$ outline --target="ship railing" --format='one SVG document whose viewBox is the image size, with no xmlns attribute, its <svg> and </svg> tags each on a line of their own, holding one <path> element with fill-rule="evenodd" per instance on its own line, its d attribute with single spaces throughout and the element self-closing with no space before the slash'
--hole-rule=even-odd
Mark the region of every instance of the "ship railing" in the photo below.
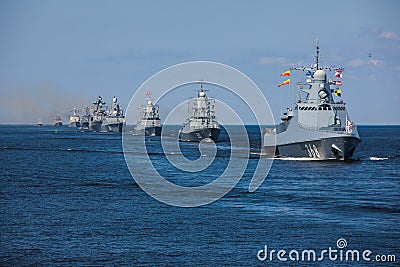
<svg viewBox="0 0 400 267">
<path fill-rule="evenodd" d="M 334 133 L 338 133 L 351 135 L 353 133 L 357 132 L 358 130 L 356 125 L 352 125 L 354 126 L 344 128 L 344 130 L 330 129 L 324 129 L 320 127 L 312 125 L 302 124 L 303 123 L 298 123 L 299 127 L 308 130 L 313 131 L 317 131 Z"/>
<path fill-rule="evenodd" d="M 276 133 L 276 128 L 274 127 L 272 128 L 261 128 L 261 130 L 262 134 L 275 135 Z"/>
<path fill-rule="evenodd" d="M 192 126 L 190 127 L 196 130 L 199 129 L 204 129 L 204 127 L 215 128 L 220 128 L 218 124 L 203 124 L 205 125 L 197 126 Z"/>
</svg>

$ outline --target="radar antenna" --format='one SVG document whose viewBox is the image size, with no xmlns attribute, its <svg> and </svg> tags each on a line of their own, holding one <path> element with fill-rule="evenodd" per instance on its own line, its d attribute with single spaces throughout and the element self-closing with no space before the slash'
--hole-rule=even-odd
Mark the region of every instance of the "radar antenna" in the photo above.
<svg viewBox="0 0 400 267">
<path fill-rule="evenodd" d="M 319 67 L 320 52 L 319 51 L 319 41 L 317 38 L 316 43 L 316 54 L 314 55 L 315 59 L 315 64 L 310 67 L 291 67 L 290 70 L 300 70 L 305 71 L 305 70 L 309 71 L 314 72 L 317 70 L 330 70 L 328 71 L 337 70 L 344 70 L 344 68 L 340 67 L 331 66 L 327 66 Z"/>
</svg>

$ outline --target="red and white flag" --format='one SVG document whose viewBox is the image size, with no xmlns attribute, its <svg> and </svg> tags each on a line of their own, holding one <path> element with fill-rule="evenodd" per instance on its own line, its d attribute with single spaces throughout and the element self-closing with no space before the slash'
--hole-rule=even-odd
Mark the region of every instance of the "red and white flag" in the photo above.
<svg viewBox="0 0 400 267">
<path fill-rule="evenodd" d="M 342 71 L 343 70 L 339 69 L 335 71 L 335 77 L 340 78 L 342 78 Z"/>
<path fill-rule="evenodd" d="M 342 85 L 342 81 L 338 80 L 340 81 L 336 81 L 330 80 L 329 81 L 328 80 L 329 84 L 340 86 Z"/>
</svg>

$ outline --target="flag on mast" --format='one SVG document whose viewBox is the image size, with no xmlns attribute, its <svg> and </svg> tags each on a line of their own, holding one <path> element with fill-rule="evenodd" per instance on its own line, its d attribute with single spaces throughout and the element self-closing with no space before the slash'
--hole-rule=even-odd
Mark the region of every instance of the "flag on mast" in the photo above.
<svg viewBox="0 0 400 267">
<path fill-rule="evenodd" d="M 290 84 L 290 78 L 286 80 L 279 84 L 278 87 L 280 87 L 284 85 Z"/>
<path fill-rule="evenodd" d="M 334 95 L 337 96 L 341 96 L 341 91 L 342 90 L 338 89 L 334 91 Z"/>
<path fill-rule="evenodd" d="M 314 75 L 314 73 L 309 70 L 308 70 L 306 74 L 307 77 L 313 79 L 314 77 L 313 73 Z"/>
<path fill-rule="evenodd" d="M 340 86 L 342 86 L 342 81 L 338 80 L 338 81 L 329 80 L 329 84 Z"/>
<path fill-rule="evenodd" d="M 288 70 L 280 74 L 280 76 L 290 76 L 290 70 Z"/>
<path fill-rule="evenodd" d="M 340 78 L 342 78 L 342 71 L 343 70 L 339 69 L 335 71 L 335 77 Z"/>
</svg>

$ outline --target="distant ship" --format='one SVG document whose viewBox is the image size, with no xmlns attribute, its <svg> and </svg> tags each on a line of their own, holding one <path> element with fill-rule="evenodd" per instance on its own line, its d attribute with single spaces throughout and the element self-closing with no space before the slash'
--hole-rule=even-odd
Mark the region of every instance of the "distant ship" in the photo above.
<svg viewBox="0 0 400 267">
<path fill-rule="evenodd" d="M 200 83 L 200 89 L 198 89 L 198 98 L 192 98 L 190 102 L 192 102 L 192 113 L 190 117 L 184 122 L 182 127 L 179 132 L 179 141 L 187 141 L 198 142 L 204 139 L 209 138 L 216 142 L 220 134 L 220 126 L 216 118 L 215 113 L 215 99 L 207 97 L 201 81 Z"/>
<path fill-rule="evenodd" d="M 70 115 L 70 119 L 68 120 L 70 120 L 69 127 L 74 127 L 78 128 L 81 127 L 81 123 L 80 118 L 79 116 L 76 108 L 73 109 L 73 114 Z"/>
<path fill-rule="evenodd" d="M 89 130 L 94 131 L 101 131 L 103 121 L 105 117 L 105 111 L 103 108 L 103 107 L 106 103 L 103 101 L 101 96 L 99 96 L 95 102 L 92 103 L 95 105 L 93 112 L 90 114 L 89 125 Z"/>
<path fill-rule="evenodd" d="M 314 66 L 309 68 L 304 67 L 298 68 L 292 68 L 289 70 L 297 70 L 306 71 L 307 78 L 305 83 L 297 83 L 299 90 L 300 98 L 293 108 L 289 108 L 282 118 L 282 122 L 273 128 L 268 129 L 264 137 L 264 149 L 267 154 L 274 154 L 279 157 L 305 157 L 319 160 L 334 159 L 346 160 L 352 157 L 357 146 L 360 142 L 360 138 L 356 127 L 350 119 L 345 104 L 343 100 L 337 100 L 333 97 L 341 97 L 340 80 L 336 81 L 327 78 L 327 71 L 335 71 L 335 78 L 341 78 L 343 69 L 334 67 L 323 67 L 319 66 L 319 47 L 317 41 L 316 52 L 316 62 Z M 305 100 L 302 101 L 300 91 L 306 94 Z M 281 74 L 283 76 L 290 76 L 290 71 L 286 72 Z M 331 90 L 331 85 L 336 86 Z M 284 82 L 290 83 L 289 79 Z M 276 149 L 274 145 L 276 139 Z"/>
<path fill-rule="evenodd" d="M 146 95 L 147 99 L 145 107 L 141 106 L 142 112 L 142 116 L 140 120 L 138 122 L 135 128 L 135 133 L 147 136 L 159 136 L 161 135 L 162 127 L 160 118 L 159 113 L 159 106 L 156 104 L 155 106 L 153 103 L 150 92 L 147 92 Z"/>
<path fill-rule="evenodd" d="M 54 119 L 54 126 L 58 127 L 61 126 L 62 126 L 62 120 L 60 115 L 58 113 Z"/>
<path fill-rule="evenodd" d="M 86 114 L 82 115 L 81 120 L 81 129 L 85 130 L 89 130 L 90 115 L 89 107 L 87 107 L 84 109 L 85 113 Z"/>
<path fill-rule="evenodd" d="M 110 108 L 106 111 L 106 115 L 103 123 L 106 128 L 107 131 L 112 132 L 122 132 L 125 124 L 125 117 L 121 108 L 120 104 L 117 103 L 117 99 L 114 95 L 113 102 L 113 103 Z"/>
<path fill-rule="evenodd" d="M 42 126 L 43 124 L 42 120 L 43 119 L 39 118 L 37 124 L 38 126 Z"/>
</svg>

